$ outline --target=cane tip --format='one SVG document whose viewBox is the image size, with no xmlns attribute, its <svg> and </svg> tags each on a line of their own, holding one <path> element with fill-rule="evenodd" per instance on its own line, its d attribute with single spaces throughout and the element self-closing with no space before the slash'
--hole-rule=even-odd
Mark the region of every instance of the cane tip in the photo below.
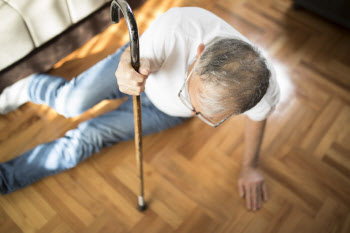
<svg viewBox="0 0 350 233">
<path fill-rule="evenodd" d="M 147 208 L 146 204 L 142 205 L 138 205 L 138 210 L 141 212 L 145 211 Z"/>
</svg>

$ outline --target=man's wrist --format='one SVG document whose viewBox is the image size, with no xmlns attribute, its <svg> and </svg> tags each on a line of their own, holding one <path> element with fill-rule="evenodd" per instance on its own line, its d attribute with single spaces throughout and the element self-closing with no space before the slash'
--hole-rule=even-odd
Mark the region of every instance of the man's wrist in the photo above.
<svg viewBox="0 0 350 233">
<path fill-rule="evenodd" d="M 243 159 L 242 164 L 242 168 L 252 168 L 256 169 L 258 166 L 258 160 L 256 159 L 254 159 L 250 161 L 244 161 Z M 251 156 L 246 156 L 249 157 Z"/>
</svg>

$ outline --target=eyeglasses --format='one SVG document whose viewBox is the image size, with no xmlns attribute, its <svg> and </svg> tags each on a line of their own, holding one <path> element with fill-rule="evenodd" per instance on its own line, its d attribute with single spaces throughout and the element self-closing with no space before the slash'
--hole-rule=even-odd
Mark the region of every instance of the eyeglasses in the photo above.
<svg viewBox="0 0 350 233">
<path fill-rule="evenodd" d="M 213 127 L 217 127 L 231 116 L 231 115 L 228 116 L 223 119 L 221 118 L 213 118 L 207 117 L 201 113 L 196 111 L 195 110 L 195 109 L 191 103 L 190 96 L 188 90 L 188 86 L 187 84 L 191 76 L 194 69 L 194 66 L 186 79 L 183 85 L 178 94 L 179 97 L 182 102 L 187 108 L 193 112 L 203 121 L 207 124 Z"/>
</svg>

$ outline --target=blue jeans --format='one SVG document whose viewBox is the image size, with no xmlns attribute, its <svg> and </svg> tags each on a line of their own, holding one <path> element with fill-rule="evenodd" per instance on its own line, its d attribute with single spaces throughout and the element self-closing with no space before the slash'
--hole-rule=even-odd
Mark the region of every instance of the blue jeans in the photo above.
<svg viewBox="0 0 350 233">
<path fill-rule="evenodd" d="M 12 160 L 0 164 L 0 194 L 9 193 L 26 186 L 44 177 L 58 173 L 73 167 L 104 147 L 110 146 L 120 141 L 134 139 L 134 130 L 132 96 L 118 108 L 95 118 L 82 123 L 75 129 L 68 131 L 65 136 L 49 143 L 42 144 Z M 121 55 L 128 45 L 126 45 L 75 78 L 69 81 L 60 77 L 43 74 L 39 74 L 32 76 L 28 90 L 31 102 L 39 104 L 46 104 L 53 108 L 59 113 L 67 117 L 73 117 L 79 115 L 104 99 L 122 98 L 129 95 L 120 92 L 115 76 L 115 72 L 118 66 Z M 142 114 L 142 129 L 144 135 L 158 132 L 177 125 L 183 122 L 185 118 L 169 116 L 157 109 L 143 92 L 141 96 Z"/>
</svg>

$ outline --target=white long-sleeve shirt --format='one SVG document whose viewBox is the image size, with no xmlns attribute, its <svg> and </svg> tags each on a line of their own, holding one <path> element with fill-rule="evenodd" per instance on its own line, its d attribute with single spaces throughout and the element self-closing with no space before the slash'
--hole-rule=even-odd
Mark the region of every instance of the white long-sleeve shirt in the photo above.
<svg viewBox="0 0 350 233">
<path fill-rule="evenodd" d="M 191 117 L 193 112 L 186 108 L 179 98 L 178 93 L 185 81 L 189 67 L 195 59 L 199 43 L 207 44 L 217 37 L 224 37 L 240 39 L 250 43 L 247 39 L 231 26 L 223 20 L 212 13 L 204 9 L 193 7 L 184 7 L 182 8 L 172 8 L 157 18 L 142 35 L 140 38 L 140 57 L 149 59 L 151 66 L 151 73 L 147 79 L 145 92 L 149 99 L 158 109 L 171 116 Z M 279 99 L 279 87 L 276 80 L 276 74 L 270 62 L 267 63 L 272 75 L 269 82 L 269 87 L 266 93 L 260 102 L 254 107 L 244 113 L 250 118 L 257 121 L 266 119 L 269 114 L 273 111 Z"/>
</svg>

